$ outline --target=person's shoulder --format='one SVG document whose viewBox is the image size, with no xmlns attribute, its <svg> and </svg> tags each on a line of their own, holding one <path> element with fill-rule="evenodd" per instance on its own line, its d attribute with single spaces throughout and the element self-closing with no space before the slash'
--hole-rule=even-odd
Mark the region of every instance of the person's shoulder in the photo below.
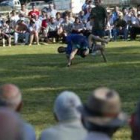
<svg viewBox="0 0 140 140">
<path fill-rule="evenodd" d="M 34 127 L 30 124 L 26 122 L 24 122 L 24 128 L 29 131 L 35 132 Z"/>
<path fill-rule="evenodd" d="M 23 127 L 24 125 L 23 129 L 25 130 L 23 130 L 25 134 L 25 136 L 27 139 L 34 140 L 36 139 L 36 136 L 34 127 L 30 124 L 26 122 L 23 122 Z"/>
<path fill-rule="evenodd" d="M 56 126 L 46 129 L 41 133 L 40 140 L 51 140 L 58 139 L 59 132 L 59 128 L 56 127 L 58 126 Z"/>
</svg>

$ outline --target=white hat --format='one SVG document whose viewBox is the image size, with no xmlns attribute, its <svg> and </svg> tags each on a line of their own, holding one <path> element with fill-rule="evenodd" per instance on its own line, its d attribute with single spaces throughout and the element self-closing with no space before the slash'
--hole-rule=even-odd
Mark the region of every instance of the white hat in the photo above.
<svg viewBox="0 0 140 140">
<path fill-rule="evenodd" d="M 54 105 L 54 111 L 59 121 L 63 121 L 75 119 L 80 119 L 81 116 L 80 113 L 77 109 L 77 107 L 81 106 L 82 103 L 81 102 L 80 98 L 73 92 L 67 91 L 65 91 L 61 93 L 60 94 L 57 98 Z"/>
</svg>

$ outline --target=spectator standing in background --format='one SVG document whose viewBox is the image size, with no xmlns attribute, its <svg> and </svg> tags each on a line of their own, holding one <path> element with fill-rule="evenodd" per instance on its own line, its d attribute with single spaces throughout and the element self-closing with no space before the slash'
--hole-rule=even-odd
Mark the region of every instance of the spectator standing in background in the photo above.
<svg viewBox="0 0 140 140">
<path fill-rule="evenodd" d="M 54 4 L 49 4 L 48 16 L 49 14 L 51 18 L 52 16 L 55 20 L 57 11 L 54 7 Z"/>
<path fill-rule="evenodd" d="M 54 114 L 56 119 L 59 123 L 51 128 L 44 130 L 41 135 L 40 140 L 83 140 L 87 133 L 85 129 L 83 127 L 81 121 L 81 116 L 79 112 L 77 111 L 77 107 L 81 105 L 81 103 L 80 99 L 75 93 L 68 91 L 64 91 L 58 96 L 54 104 Z"/>
<path fill-rule="evenodd" d="M 92 9 L 90 16 L 90 17 L 93 21 L 93 25 L 92 32 L 95 36 L 103 37 L 104 35 L 104 31 L 106 27 L 107 23 L 107 10 L 102 6 L 101 5 L 101 0 L 95 0 L 94 3 L 95 3 L 95 7 L 93 8 Z"/>
<path fill-rule="evenodd" d="M 28 16 L 28 12 L 29 12 L 27 8 L 26 10 L 26 5 L 25 4 L 21 4 L 21 10 L 19 11 L 20 15 L 21 13 L 23 17 L 27 17 Z"/>
<path fill-rule="evenodd" d="M 32 9 L 28 14 L 29 17 L 32 18 L 37 15 L 38 17 L 40 14 L 40 13 L 38 9 L 36 9 L 34 3 L 32 6 Z"/>
</svg>

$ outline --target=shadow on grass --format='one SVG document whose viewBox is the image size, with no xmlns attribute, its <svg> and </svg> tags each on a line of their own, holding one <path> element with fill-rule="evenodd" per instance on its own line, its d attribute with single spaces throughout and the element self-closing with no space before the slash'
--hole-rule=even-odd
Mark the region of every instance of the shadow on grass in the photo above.
<svg viewBox="0 0 140 140">
<path fill-rule="evenodd" d="M 84 59 L 77 57 L 76 58 L 72 67 L 68 68 L 66 66 L 66 59 L 64 54 L 34 54 L 12 55 L 0 56 L 0 84 L 7 83 L 13 83 L 17 85 L 22 89 L 24 100 L 24 104 L 23 115 L 31 122 L 35 125 L 43 128 L 47 121 L 47 125 L 54 123 L 53 115 L 51 111 L 53 108 L 53 103 L 56 97 L 61 91 L 66 90 L 71 90 L 77 93 L 82 99 L 84 101 L 86 100 L 88 95 L 92 92 L 92 90 L 100 86 L 107 86 L 115 89 L 119 92 L 123 102 L 123 107 L 128 113 L 132 112 L 139 97 L 140 87 L 139 83 L 140 83 L 140 47 L 124 47 L 116 48 L 112 48 L 107 48 L 106 52 L 108 63 L 103 63 L 103 59 L 99 56 L 94 57 L 90 55 Z"/>
</svg>

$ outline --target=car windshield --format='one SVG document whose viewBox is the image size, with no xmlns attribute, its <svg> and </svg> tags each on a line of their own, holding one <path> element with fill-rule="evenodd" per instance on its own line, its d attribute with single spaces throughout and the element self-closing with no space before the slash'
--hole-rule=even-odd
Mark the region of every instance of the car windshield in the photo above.
<svg viewBox="0 0 140 140">
<path fill-rule="evenodd" d="M 11 6 L 12 5 L 12 1 L 4 1 L 0 3 L 1 6 Z"/>
</svg>

